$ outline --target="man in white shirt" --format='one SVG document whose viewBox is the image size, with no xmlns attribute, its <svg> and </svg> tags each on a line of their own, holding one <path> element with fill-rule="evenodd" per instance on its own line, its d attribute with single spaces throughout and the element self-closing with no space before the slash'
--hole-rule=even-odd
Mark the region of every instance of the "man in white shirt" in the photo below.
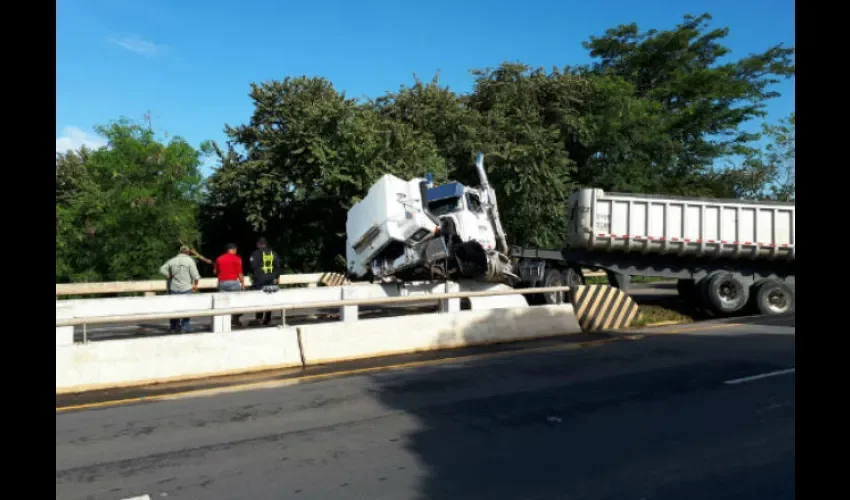
<svg viewBox="0 0 850 500">
<path fill-rule="evenodd" d="M 167 277 L 168 281 L 167 288 L 169 294 L 188 294 L 197 291 L 200 278 L 196 263 L 190 255 L 192 252 L 188 246 L 182 245 L 178 255 L 166 262 L 160 269 L 160 273 Z M 190 318 L 170 319 L 170 333 L 188 333 L 190 330 Z"/>
</svg>

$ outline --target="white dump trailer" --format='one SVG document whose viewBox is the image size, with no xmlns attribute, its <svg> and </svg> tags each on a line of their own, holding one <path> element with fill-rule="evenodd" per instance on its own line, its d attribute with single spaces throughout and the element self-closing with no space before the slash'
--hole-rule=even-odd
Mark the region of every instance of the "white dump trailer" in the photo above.
<svg viewBox="0 0 850 500">
<path fill-rule="evenodd" d="M 521 286 L 552 286 L 583 283 L 582 268 L 605 270 L 612 284 L 627 290 L 632 275 L 677 279 L 680 293 L 715 314 L 729 315 L 740 311 L 749 305 L 756 311 L 767 315 L 794 311 L 796 261 L 795 257 L 795 203 L 611 193 L 599 189 L 589 188 L 577 191 L 569 197 L 565 248 L 553 250 L 513 247 L 511 254 L 518 266 Z"/>
<path fill-rule="evenodd" d="M 567 229 L 567 243 L 570 248 L 604 251 L 636 252 L 669 255 L 753 260 L 758 259 L 793 261 L 795 257 L 795 205 L 791 203 L 764 202 L 607 193 L 600 189 L 582 189 L 572 195 L 569 201 L 570 217 Z"/>
</svg>

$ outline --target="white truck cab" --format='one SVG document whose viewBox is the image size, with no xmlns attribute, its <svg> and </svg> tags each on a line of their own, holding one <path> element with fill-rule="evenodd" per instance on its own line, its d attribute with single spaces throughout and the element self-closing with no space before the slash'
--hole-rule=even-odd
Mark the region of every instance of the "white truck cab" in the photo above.
<svg viewBox="0 0 850 500">
<path fill-rule="evenodd" d="M 347 249 L 347 266 L 350 274 L 356 277 L 429 279 L 438 275 L 444 278 L 460 276 L 488 281 L 500 281 L 506 276 L 514 276 L 510 260 L 507 256 L 507 245 L 498 214 L 495 194 L 489 185 L 483 166 L 483 155 L 479 153 L 475 165 L 482 185 L 472 188 L 455 181 L 434 187 L 429 173 L 425 179 L 416 178 L 405 181 L 389 174 L 385 175 L 370 188 L 365 198 L 357 203 L 349 210 L 346 223 Z"/>
<path fill-rule="evenodd" d="M 482 196 L 480 190 L 468 187 L 456 182 L 450 183 L 430 188 L 426 192 L 426 200 L 429 211 L 435 216 L 441 219 L 451 219 L 454 223 L 458 237 L 463 243 L 472 242 L 477 242 L 486 250 L 492 250 L 496 245 L 496 236 L 491 222 L 484 208 L 481 200 Z"/>
</svg>

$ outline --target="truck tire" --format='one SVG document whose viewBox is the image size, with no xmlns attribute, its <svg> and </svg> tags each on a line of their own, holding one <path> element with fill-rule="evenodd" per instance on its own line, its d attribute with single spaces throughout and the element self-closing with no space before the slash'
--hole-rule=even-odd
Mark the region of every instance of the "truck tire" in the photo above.
<svg viewBox="0 0 850 500">
<path fill-rule="evenodd" d="M 692 295 L 690 298 L 690 303 L 694 308 L 697 313 L 701 313 L 709 318 L 713 318 L 717 316 L 717 313 L 714 309 L 708 297 L 707 285 L 711 279 L 723 271 L 715 271 L 708 274 L 699 280 L 695 280 L 694 290 Z"/>
<path fill-rule="evenodd" d="M 543 285 L 545 287 L 557 287 L 566 285 L 565 276 L 558 269 L 548 269 L 544 272 Z M 548 305 L 553 305 L 563 303 L 563 301 L 559 302 L 558 295 L 563 296 L 563 292 L 552 292 L 550 293 L 543 293 L 543 302 Z"/>
<path fill-rule="evenodd" d="M 778 280 L 772 279 L 765 279 L 760 281 L 753 286 L 753 298 L 755 307 L 759 314 L 768 315 L 783 314 L 795 311 L 795 293 L 793 289 L 786 284 Z"/>
<path fill-rule="evenodd" d="M 720 315 L 730 315 L 739 311 L 745 307 L 749 300 L 749 287 L 745 285 L 742 281 L 729 272 L 720 271 L 711 274 L 705 281 L 704 288 L 705 297 L 708 304 L 713 311 Z"/>
<path fill-rule="evenodd" d="M 574 268 L 571 267 L 564 270 L 563 274 L 565 286 L 580 286 L 586 284 L 582 273 Z"/>
</svg>

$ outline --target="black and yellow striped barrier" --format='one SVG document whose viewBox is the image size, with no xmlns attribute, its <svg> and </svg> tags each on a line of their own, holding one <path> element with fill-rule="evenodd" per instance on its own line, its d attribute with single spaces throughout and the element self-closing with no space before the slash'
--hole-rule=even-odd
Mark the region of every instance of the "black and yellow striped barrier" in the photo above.
<svg viewBox="0 0 850 500">
<path fill-rule="evenodd" d="M 351 283 L 347 280 L 345 276 L 339 273 L 323 273 L 319 281 L 326 286 L 341 286 L 346 285 Z"/>
<path fill-rule="evenodd" d="M 572 301 L 579 324 L 583 331 L 595 331 L 628 328 L 639 315 L 639 307 L 634 300 L 618 288 L 607 285 L 582 285 L 572 288 Z"/>
</svg>

